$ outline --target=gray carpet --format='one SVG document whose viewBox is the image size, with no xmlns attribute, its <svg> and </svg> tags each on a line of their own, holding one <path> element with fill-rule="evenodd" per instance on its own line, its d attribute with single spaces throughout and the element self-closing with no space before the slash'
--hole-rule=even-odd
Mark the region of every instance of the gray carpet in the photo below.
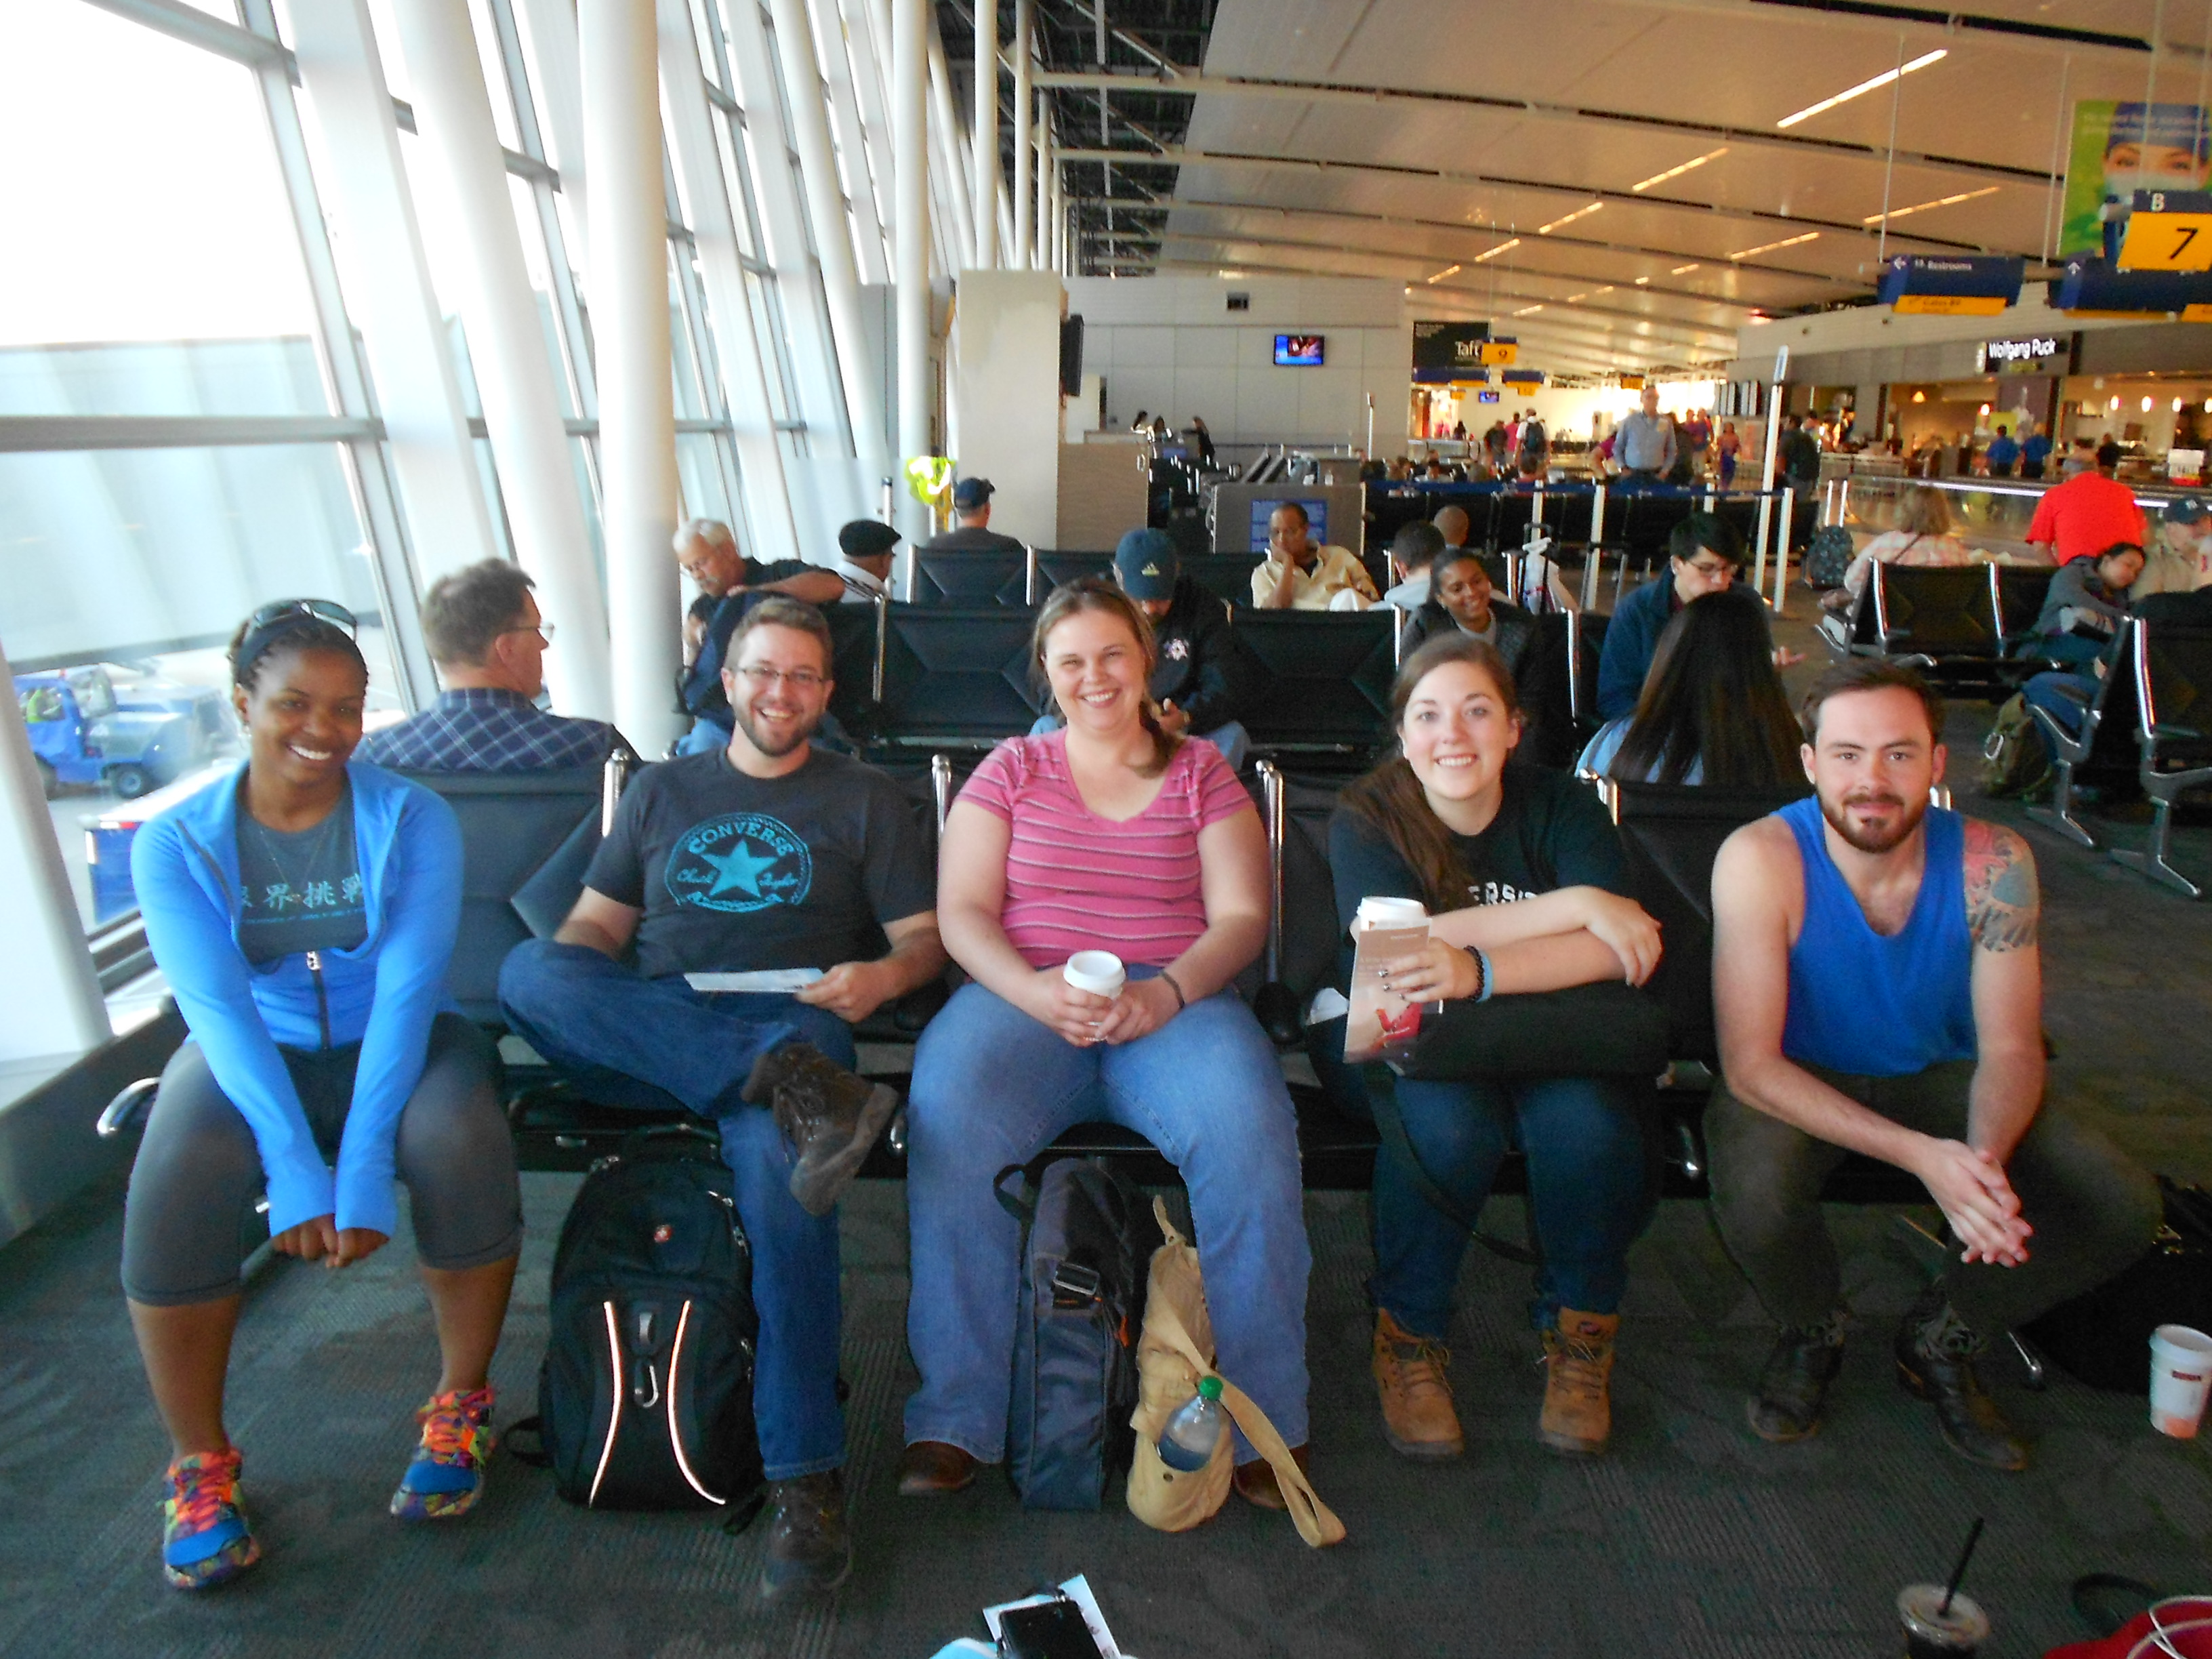
<svg viewBox="0 0 2212 1659">
<path fill-rule="evenodd" d="M 590 1516 L 559 1503 L 547 1477 L 501 1457 L 484 1509 L 454 1527 L 404 1530 L 384 1513 L 431 1376 L 432 1335 L 404 1240 L 343 1275 L 282 1262 L 255 1279 L 233 1370 L 232 1429 L 246 1450 L 246 1495 L 268 1557 L 245 1581 L 201 1599 L 166 1590 L 155 1562 L 163 1442 L 145 1396 L 116 1280 L 120 1188 L 96 1189 L 0 1253 L 0 1655 L 617 1656 L 634 1659 L 924 1659 L 953 1635 L 981 1634 L 978 1607 L 1082 1571 L 1128 1650 L 1145 1658 L 1429 1654 L 1823 1659 L 1896 1651 L 1890 1602 L 1902 1583 L 1940 1574 L 1975 1514 L 1991 1522 L 1970 1580 L 1997 1625 L 1990 1654 L 2023 1657 L 2078 1636 L 2065 1590 L 2082 1571 L 2124 1571 L 2173 1590 L 2208 1587 L 2212 1482 L 2203 1450 L 2150 1432 L 2141 1401 L 2094 1394 L 2064 1379 L 2033 1395 L 2008 1357 L 1988 1373 L 2038 1454 L 2027 1476 L 1988 1474 L 1953 1458 L 1887 1374 L 1887 1339 L 1926 1257 L 1885 1212 L 1844 1210 L 1834 1217 L 1861 1322 L 1826 1432 L 1798 1449 L 1766 1447 L 1742 1428 L 1743 1391 L 1765 1352 L 1768 1331 L 1698 1206 L 1670 1202 L 1636 1253 L 1623 1332 L 1613 1451 L 1592 1463 L 1553 1457 L 1533 1439 L 1540 1385 L 1522 1270 L 1471 1254 L 1452 1347 L 1468 1455 L 1440 1468 L 1409 1465 L 1382 1444 L 1366 1370 L 1365 1202 L 1357 1195 L 1316 1194 L 1308 1206 L 1317 1261 L 1310 1304 L 1316 1485 L 1351 1530 L 1343 1547 L 1310 1552 L 1285 1520 L 1238 1503 L 1191 1535 L 1152 1534 L 1116 1504 L 1097 1515 L 1025 1515 L 995 1478 L 951 1500 L 900 1501 L 890 1488 L 906 1361 L 903 1188 L 870 1184 L 845 1209 L 855 1576 L 833 1603 L 770 1616 L 754 1600 L 763 1528 L 732 1540 L 697 1516 Z M 2031 826 L 2045 882 L 2054 1096 L 2089 1114 L 2157 1168 L 2212 1180 L 2203 1080 L 2212 1074 L 2212 928 L 2205 911 Z M 551 1243 L 575 1178 L 528 1176 L 529 1249 L 497 1374 L 507 1419 L 531 1409 Z M 2212 831 L 2181 836 L 2184 865 L 2212 872 Z M 1960 708 L 1952 737 L 1966 750 L 1989 712 Z"/>
</svg>

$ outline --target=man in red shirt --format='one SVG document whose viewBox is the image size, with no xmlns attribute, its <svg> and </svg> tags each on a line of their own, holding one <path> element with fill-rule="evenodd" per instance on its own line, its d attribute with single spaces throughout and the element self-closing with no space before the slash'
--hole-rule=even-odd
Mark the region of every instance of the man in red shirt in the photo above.
<svg viewBox="0 0 2212 1659">
<path fill-rule="evenodd" d="M 2099 555 L 2116 543 L 2143 544 L 2143 519 L 2130 489 L 2115 482 L 2114 474 L 2122 453 L 2118 445 L 2108 441 L 2097 450 L 2095 470 L 2078 475 L 2046 492 L 2038 506 L 2025 539 L 2049 562 L 2062 565 L 2079 557 Z"/>
</svg>

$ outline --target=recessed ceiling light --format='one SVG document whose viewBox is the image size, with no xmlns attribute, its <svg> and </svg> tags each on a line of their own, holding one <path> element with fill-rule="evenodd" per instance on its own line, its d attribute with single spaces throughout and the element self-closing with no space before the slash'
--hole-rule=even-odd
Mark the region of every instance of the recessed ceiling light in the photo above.
<svg viewBox="0 0 2212 1659">
<path fill-rule="evenodd" d="M 1887 217 L 1893 220 L 1926 210 L 1960 204 L 1996 193 L 2002 188 L 1995 185 L 1957 194 L 1889 211 Z M 1880 222 L 1885 216 L 1880 213 L 1864 216 L 1862 222 L 1869 225 Z"/>
<path fill-rule="evenodd" d="M 1476 256 L 1475 262 L 1480 263 L 1495 257 L 1519 245 L 1521 239 L 1514 237 Z"/>
<path fill-rule="evenodd" d="M 1522 317 L 1530 315 L 1539 312 L 1545 308 L 1543 305 L 1540 303 L 1524 307 L 1511 313 L 1514 317 Z"/>
<path fill-rule="evenodd" d="M 1692 272 L 1700 268 L 1698 263 L 1691 263 L 1672 268 L 1669 274 L 1678 276 Z"/>
<path fill-rule="evenodd" d="M 1462 264 L 1455 263 L 1425 279 L 1427 283 L 1432 285 L 1443 280 L 1458 272 L 1463 268 Z"/>
<path fill-rule="evenodd" d="M 1724 145 L 1708 153 L 1656 174 L 1631 186 L 1632 192 L 1641 192 L 1652 186 L 1682 175 L 1726 154 L 1728 147 Z"/>
<path fill-rule="evenodd" d="M 1790 238 L 1732 252 L 1728 257 L 1732 260 L 1738 260 L 1808 242 L 1818 238 L 1820 233 L 1814 231 Z"/>
<path fill-rule="evenodd" d="M 1637 286 L 1648 285 L 1651 279 L 1648 276 L 1641 276 L 1634 280 Z"/>
<path fill-rule="evenodd" d="M 1603 201 L 1595 201 L 1549 223 L 1539 227 L 1535 234 L 1541 235 L 1549 234 L 1558 228 L 1600 210 L 1604 205 Z"/>
<path fill-rule="evenodd" d="M 1845 102 L 1889 84 L 1901 76 L 1932 64 L 1948 55 L 1945 49 L 1937 49 L 1852 87 L 1839 94 L 1811 105 L 1777 122 L 1777 128 L 1785 130 Z"/>
</svg>

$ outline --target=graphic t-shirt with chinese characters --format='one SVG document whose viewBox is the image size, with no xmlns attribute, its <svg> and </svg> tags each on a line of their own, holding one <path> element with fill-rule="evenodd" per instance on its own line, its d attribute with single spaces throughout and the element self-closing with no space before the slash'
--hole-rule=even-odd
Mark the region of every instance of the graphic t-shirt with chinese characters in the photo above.
<svg viewBox="0 0 2212 1659">
<path fill-rule="evenodd" d="M 337 805 L 324 821 L 301 831 L 275 831 L 254 820 L 246 810 L 241 791 L 236 836 L 242 900 L 240 939 L 244 955 L 253 963 L 263 964 L 303 951 L 353 948 L 367 939 L 366 915 L 355 835 L 353 797 L 349 783 Z"/>
</svg>

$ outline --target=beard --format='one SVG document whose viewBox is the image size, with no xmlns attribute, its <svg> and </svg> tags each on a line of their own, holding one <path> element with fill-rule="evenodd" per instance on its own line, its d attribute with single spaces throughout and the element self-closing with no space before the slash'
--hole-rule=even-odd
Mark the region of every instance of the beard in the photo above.
<svg viewBox="0 0 2212 1659">
<path fill-rule="evenodd" d="M 1878 855 L 1893 850 L 1919 828 L 1929 805 L 1925 795 L 1910 802 L 1894 794 L 1862 788 L 1833 803 L 1824 794 L 1819 797 L 1821 813 L 1826 823 L 1850 845 L 1862 853 Z M 1878 831 L 1858 828 L 1847 817 L 1851 807 L 1876 806 L 1895 809 L 1898 816 L 1888 828 Z"/>
<path fill-rule="evenodd" d="M 793 726 L 791 734 L 774 744 L 754 721 L 749 707 L 743 708 L 732 706 L 735 723 L 755 749 L 769 759 L 781 759 L 808 742 L 818 725 L 818 720 L 811 721 L 802 720 Z"/>
</svg>

